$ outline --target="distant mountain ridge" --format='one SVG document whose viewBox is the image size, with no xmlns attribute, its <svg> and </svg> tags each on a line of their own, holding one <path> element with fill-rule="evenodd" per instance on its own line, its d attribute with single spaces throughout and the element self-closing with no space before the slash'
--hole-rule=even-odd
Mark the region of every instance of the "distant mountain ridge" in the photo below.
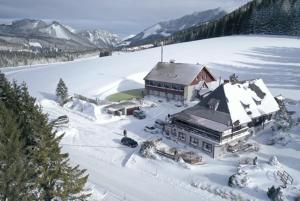
<svg viewBox="0 0 300 201">
<path fill-rule="evenodd" d="M 10 25 L 0 25 L 0 44 L 5 45 L 8 47 L 18 49 L 24 47 L 30 46 L 30 42 L 39 43 L 43 47 L 52 48 L 56 48 L 60 49 L 64 51 L 77 51 L 95 49 L 102 49 L 111 48 L 115 46 L 121 39 L 115 34 L 103 30 L 85 31 L 79 32 L 75 31 L 72 27 L 63 25 L 56 21 L 50 22 L 52 23 L 47 23 L 41 20 L 24 19 L 15 21 Z"/>
<path fill-rule="evenodd" d="M 91 43 L 98 47 L 112 48 L 114 47 L 122 41 L 120 37 L 116 34 L 113 34 L 107 31 L 99 29 L 94 29 L 96 30 L 87 30 L 77 33 L 83 38 L 85 38 Z"/>
<path fill-rule="evenodd" d="M 194 13 L 190 15 L 186 15 L 180 18 L 168 21 L 160 22 L 146 29 L 135 36 L 127 40 L 126 41 L 130 43 L 131 46 L 148 43 L 146 42 L 151 41 L 159 39 L 170 36 L 175 33 L 182 30 L 192 27 L 211 22 L 222 17 L 226 15 L 225 11 L 219 8 L 215 8 L 217 9 L 212 9 L 200 12 L 194 12 Z"/>
</svg>

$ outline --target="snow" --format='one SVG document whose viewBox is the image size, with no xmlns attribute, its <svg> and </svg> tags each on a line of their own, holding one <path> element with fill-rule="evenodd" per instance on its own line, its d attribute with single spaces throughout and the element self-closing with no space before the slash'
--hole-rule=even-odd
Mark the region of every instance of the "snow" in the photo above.
<svg viewBox="0 0 300 201">
<path fill-rule="evenodd" d="M 166 201 L 199 200 L 228 200 L 228 195 L 232 198 L 240 197 L 246 200 L 268 200 L 266 192 L 273 185 L 278 186 L 282 184 L 276 175 L 276 170 L 286 170 L 294 179 L 294 184 L 288 186 L 285 192 L 288 196 L 288 200 L 292 200 L 300 191 L 300 158 L 299 154 L 300 140 L 300 127 L 296 126 L 288 133 L 291 140 L 284 144 L 266 145 L 267 141 L 273 137 L 272 129 L 267 129 L 250 140 L 261 145 L 259 152 L 245 153 L 240 155 L 230 154 L 221 159 L 212 159 L 203 152 L 163 138 L 162 143 L 167 146 L 196 152 L 203 157 L 204 165 L 188 166 L 163 158 L 155 160 L 142 158 L 138 153 L 138 148 L 134 149 L 125 147 L 120 144 L 123 130 L 127 130 L 128 136 L 134 138 L 139 144 L 145 140 L 156 139 L 162 136 L 149 134 L 144 131 L 144 125 L 152 125 L 156 119 L 165 119 L 166 115 L 178 112 L 186 108 L 175 106 L 177 102 L 160 102 L 157 98 L 149 97 L 145 100 L 148 104 L 155 103 L 156 107 L 147 107 L 143 108 L 147 116 L 143 121 L 132 117 L 121 117 L 115 118 L 102 112 L 102 106 L 98 106 L 81 101 L 75 100 L 61 108 L 55 101 L 55 89 L 59 78 L 63 78 L 69 88 L 70 94 L 77 93 L 93 98 L 103 98 L 118 91 L 134 89 L 143 87 L 143 78 L 156 64 L 160 59 L 160 48 L 154 48 L 138 52 L 128 53 L 115 53 L 110 57 L 79 60 L 73 62 L 2 69 L 10 80 L 25 81 L 28 85 L 31 94 L 36 97 L 45 112 L 49 114 L 50 120 L 62 115 L 68 115 L 70 120 L 69 126 L 57 129 L 59 133 L 66 133 L 61 143 L 64 152 L 70 152 L 71 162 L 87 169 L 90 176 L 88 185 L 93 193 L 91 200 L 116 200 L 145 201 L 162 200 Z M 252 79 L 261 77 L 271 89 L 273 95 L 281 94 L 286 97 L 299 99 L 300 53 L 300 40 L 296 38 L 259 36 L 237 36 L 219 38 L 165 46 L 165 60 L 176 58 L 177 62 L 196 63 L 205 64 L 217 77 L 221 76 L 225 79 L 233 72 L 243 78 Z M 239 189 L 227 187 L 228 178 L 236 172 L 240 160 L 247 158 L 254 158 L 256 155 L 260 161 L 258 167 L 248 165 L 243 168 L 249 178 L 249 185 L 243 189 Z M 288 107 L 297 112 L 295 118 L 300 116 L 300 103 L 296 102 Z M 280 163 L 277 167 L 269 165 L 270 156 L 276 156 Z"/>
<path fill-rule="evenodd" d="M 228 101 L 228 108 L 231 115 L 232 121 L 233 122 L 239 121 L 241 125 L 242 124 L 247 123 L 253 121 L 250 119 L 256 118 L 265 114 L 270 114 L 275 112 L 279 110 L 279 106 L 271 93 L 264 83 L 262 79 L 255 80 L 249 81 L 242 84 L 234 84 L 228 83 L 224 85 L 224 90 L 226 97 Z M 254 84 L 261 89 L 264 94 L 265 92 L 265 97 L 261 100 L 254 91 L 249 88 L 249 84 Z M 257 105 L 255 101 L 259 101 L 262 103 L 259 105 Z M 249 106 L 249 108 L 244 108 L 243 104 Z M 251 112 L 251 114 L 247 114 L 247 112 Z"/>
<path fill-rule="evenodd" d="M 215 74 L 217 78 L 220 76 L 226 80 L 231 73 L 236 73 L 241 79 L 245 78 L 247 79 L 262 78 L 270 88 L 273 95 L 277 95 L 281 94 L 285 97 L 299 99 L 300 93 L 300 61 L 299 56 L 300 40 L 296 38 L 249 36 L 240 36 L 236 37 L 227 37 L 204 40 L 167 46 L 164 47 L 164 60 L 168 61 L 175 58 L 178 63 L 199 63 L 205 65 Z M 89 96 L 101 96 L 104 89 L 108 90 L 112 85 L 117 89 L 121 90 L 125 88 L 129 89 L 142 88 L 143 78 L 160 60 L 160 48 L 153 48 L 146 50 L 137 52 L 121 54 L 114 53 L 113 57 L 99 58 L 96 57 L 73 62 L 44 65 L 40 65 L 30 68 L 25 67 L 17 68 L 3 69 L 9 78 L 24 81 L 29 85 L 32 95 L 41 99 L 53 94 L 57 83 L 61 76 L 68 86 L 71 93 L 77 93 Z M 141 72 L 138 81 L 126 78 Z M 285 79 L 281 79 L 284 75 Z"/>
<path fill-rule="evenodd" d="M 110 32 L 104 30 L 98 29 L 91 31 L 86 30 L 88 31 L 81 32 L 81 35 L 85 37 L 92 43 L 97 45 L 103 43 L 110 46 L 114 46 L 118 44 L 121 40 L 118 35 L 110 33 Z"/>
<path fill-rule="evenodd" d="M 42 48 L 42 45 L 38 42 L 29 42 L 29 45 L 33 47 L 38 47 Z"/>
<path fill-rule="evenodd" d="M 65 32 L 64 28 L 59 24 L 55 23 L 52 23 L 52 24 L 45 28 L 39 30 L 42 31 L 40 32 L 46 33 L 53 37 L 64 39 L 70 40 L 68 39 L 70 39 L 69 35 Z"/>
<path fill-rule="evenodd" d="M 143 32 L 144 34 L 142 38 L 143 39 L 144 39 L 152 35 L 160 34 L 159 33 L 159 32 L 162 28 L 160 24 L 157 24 L 153 26 L 148 29 L 147 29 Z M 170 34 L 165 33 L 162 35 L 167 36 Z"/>
<path fill-rule="evenodd" d="M 131 34 L 127 36 L 123 38 L 122 37 L 122 41 L 125 41 L 130 39 L 136 36 L 136 34 Z"/>
</svg>

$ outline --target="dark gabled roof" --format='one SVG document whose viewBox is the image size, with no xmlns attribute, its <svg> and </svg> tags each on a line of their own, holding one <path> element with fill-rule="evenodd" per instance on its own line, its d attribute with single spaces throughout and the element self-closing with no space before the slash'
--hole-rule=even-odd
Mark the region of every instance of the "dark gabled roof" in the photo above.
<svg viewBox="0 0 300 201">
<path fill-rule="evenodd" d="M 203 99 L 200 103 L 177 114 L 173 115 L 173 118 L 188 122 L 192 124 L 199 125 L 221 132 L 226 130 L 232 125 L 229 111 L 223 85 L 220 85 L 211 93 Z M 213 106 L 214 109 L 209 108 Z"/>
<path fill-rule="evenodd" d="M 226 130 L 231 127 L 231 122 L 230 115 L 226 113 L 221 112 L 212 110 L 207 108 L 208 107 L 203 107 L 199 105 L 195 106 L 187 109 L 182 111 L 182 112 L 175 114 L 172 116 L 174 119 L 183 120 L 181 121 L 187 122 L 194 125 L 200 125 L 207 128 L 218 131 L 218 132 L 222 132 Z"/>
<path fill-rule="evenodd" d="M 148 74 L 144 79 L 145 80 L 150 80 L 163 82 L 181 84 L 186 86 L 191 84 L 193 80 L 194 80 L 204 67 L 203 65 L 195 64 L 178 63 L 166 62 L 159 62 Z"/>
<path fill-rule="evenodd" d="M 206 108 L 208 107 L 210 102 L 213 100 L 217 100 L 219 101 L 219 105 L 218 106 L 217 111 L 225 113 L 230 114 L 227 102 L 227 99 L 224 90 L 223 84 L 218 87 L 201 101 L 198 105 Z"/>
</svg>

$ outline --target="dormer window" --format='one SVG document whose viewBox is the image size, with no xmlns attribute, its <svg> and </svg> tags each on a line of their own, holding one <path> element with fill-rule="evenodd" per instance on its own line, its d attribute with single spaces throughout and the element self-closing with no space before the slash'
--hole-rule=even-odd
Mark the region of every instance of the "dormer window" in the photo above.
<svg viewBox="0 0 300 201">
<path fill-rule="evenodd" d="M 233 125 L 235 126 L 239 126 L 240 125 L 240 121 L 238 120 L 234 122 Z"/>
<path fill-rule="evenodd" d="M 216 111 L 218 108 L 220 102 L 221 101 L 214 98 L 213 98 L 209 100 L 208 105 L 210 109 Z"/>
<path fill-rule="evenodd" d="M 261 105 L 261 101 L 255 100 L 253 97 L 253 99 L 256 104 L 257 105 Z"/>
<path fill-rule="evenodd" d="M 250 108 L 250 104 L 246 104 L 242 102 L 241 103 L 244 108 L 245 109 L 249 109 Z"/>
</svg>

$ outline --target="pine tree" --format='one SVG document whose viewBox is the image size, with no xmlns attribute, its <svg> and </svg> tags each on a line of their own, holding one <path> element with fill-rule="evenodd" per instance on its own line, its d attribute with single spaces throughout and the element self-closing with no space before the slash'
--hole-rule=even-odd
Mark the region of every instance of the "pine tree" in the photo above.
<svg viewBox="0 0 300 201">
<path fill-rule="evenodd" d="M 24 200 L 24 201 L 34 199 L 31 190 L 32 185 L 30 184 L 31 171 L 28 167 L 28 162 L 25 156 L 24 148 L 24 144 L 20 137 L 20 133 L 17 127 L 17 125 L 12 113 L 8 111 L 2 103 L 0 103 L 0 200 Z"/>
<path fill-rule="evenodd" d="M 78 166 L 74 167 L 70 166 L 68 154 L 62 153 L 59 144 L 63 136 L 58 136 L 53 130 L 52 126 L 48 123 L 48 119 L 47 115 L 43 114 L 41 107 L 35 104 L 35 99 L 29 95 L 28 89 L 25 83 L 20 86 L 15 83 L 10 84 L 5 78 L 1 86 L 2 92 L 2 101 L 6 107 L 16 115 L 21 139 L 24 143 L 24 147 L 25 157 L 28 163 L 28 168 L 34 171 L 30 178 L 28 178 L 27 182 L 33 185 L 32 187 L 34 194 L 34 200 L 42 200 L 49 201 L 55 198 L 66 200 L 74 200 L 76 199 L 85 200 L 89 195 L 83 191 L 83 189 L 88 177 L 85 170 L 81 170 Z"/>
<path fill-rule="evenodd" d="M 60 78 L 59 82 L 56 89 L 56 95 L 60 104 L 62 105 L 68 97 L 68 89 L 66 85 L 62 79 Z"/>
</svg>

